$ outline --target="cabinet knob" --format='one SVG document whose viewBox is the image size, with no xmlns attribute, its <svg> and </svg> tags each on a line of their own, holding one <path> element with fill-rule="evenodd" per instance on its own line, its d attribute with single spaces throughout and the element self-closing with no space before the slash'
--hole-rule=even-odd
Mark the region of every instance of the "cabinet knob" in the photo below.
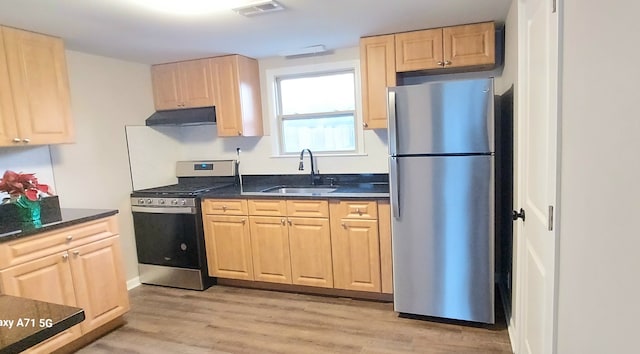
<svg viewBox="0 0 640 354">
<path fill-rule="evenodd" d="M 444 62 L 440 61 L 438 61 L 437 64 L 439 66 L 444 66 Z"/>
<path fill-rule="evenodd" d="M 242 136 L 242 132 L 240 131 L 238 131 L 238 136 Z"/>
<path fill-rule="evenodd" d="M 368 123 L 367 122 L 363 122 L 363 127 L 367 128 L 368 127 Z"/>
<path fill-rule="evenodd" d="M 283 225 L 283 227 L 286 223 L 286 221 L 283 217 L 281 220 L 281 225 Z"/>
<path fill-rule="evenodd" d="M 26 143 L 30 143 L 30 139 L 29 138 L 25 138 L 21 140 L 23 141 L 21 142 Z"/>
<path fill-rule="evenodd" d="M 343 222 L 342 224 L 341 222 L 341 226 L 345 229 L 349 228 L 348 227 L 347 224 Z"/>
<path fill-rule="evenodd" d="M 64 253 L 62 256 L 63 261 L 67 261 L 69 256 L 68 253 Z"/>
<path fill-rule="evenodd" d="M 67 241 L 72 241 L 73 237 L 72 235 L 68 235 L 66 238 Z"/>
<path fill-rule="evenodd" d="M 246 219 L 241 219 L 242 224 L 244 225 L 246 223 Z"/>
<path fill-rule="evenodd" d="M 22 141 L 19 137 L 16 137 L 11 140 L 15 143 L 18 143 Z"/>
<path fill-rule="evenodd" d="M 292 226 L 292 224 L 291 220 L 288 220 L 288 225 L 291 226 Z"/>
<path fill-rule="evenodd" d="M 445 66 L 453 64 L 452 63 L 452 62 L 448 60 L 445 60 L 444 64 Z"/>
<path fill-rule="evenodd" d="M 76 251 L 73 251 L 73 255 L 76 257 L 78 257 L 80 252 L 78 250 L 74 250 Z"/>
<path fill-rule="evenodd" d="M 222 208 L 223 211 L 226 211 L 227 210 L 227 206 L 225 205 L 223 205 Z"/>
<path fill-rule="evenodd" d="M 363 213 L 359 208 L 356 208 L 355 212 L 359 215 L 361 216 Z"/>
</svg>

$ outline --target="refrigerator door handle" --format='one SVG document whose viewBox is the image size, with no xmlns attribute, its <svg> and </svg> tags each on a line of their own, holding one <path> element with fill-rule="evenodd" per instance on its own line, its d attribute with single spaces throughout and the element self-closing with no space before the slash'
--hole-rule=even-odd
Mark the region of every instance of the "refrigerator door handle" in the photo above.
<svg viewBox="0 0 640 354">
<path fill-rule="evenodd" d="M 387 107 L 389 120 L 388 123 L 388 132 L 389 150 L 389 154 L 393 156 L 397 154 L 397 126 L 396 103 L 396 92 L 388 90 L 388 103 Z"/>
<path fill-rule="evenodd" d="M 392 214 L 396 219 L 400 219 L 400 206 L 399 202 L 400 196 L 400 189 L 398 175 L 398 158 L 392 156 L 390 159 L 390 171 L 391 189 L 391 200 Z"/>
</svg>

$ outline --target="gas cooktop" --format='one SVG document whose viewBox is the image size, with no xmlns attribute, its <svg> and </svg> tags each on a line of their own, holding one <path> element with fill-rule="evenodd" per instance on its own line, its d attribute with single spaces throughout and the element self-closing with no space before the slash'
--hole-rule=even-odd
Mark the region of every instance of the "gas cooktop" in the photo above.
<svg viewBox="0 0 640 354">
<path fill-rule="evenodd" d="M 132 196 L 197 196 L 212 190 L 223 188 L 234 185 L 234 183 L 224 182 L 213 183 L 191 182 L 189 183 L 181 183 L 133 191 Z"/>
</svg>

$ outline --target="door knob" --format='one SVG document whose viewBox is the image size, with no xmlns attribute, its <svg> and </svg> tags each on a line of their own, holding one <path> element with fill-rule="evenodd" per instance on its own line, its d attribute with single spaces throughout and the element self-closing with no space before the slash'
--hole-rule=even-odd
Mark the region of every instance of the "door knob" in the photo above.
<svg viewBox="0 0 640 354">
<path fill-rule="evenodd" d="M 519 211 L 520 212 L 514 211 L 516 210 L 512 211 L 512 218 L 515 222 L 518 218 L 521 218 L 524 223 L 525 219 L 525 212 L 521 207 Z"/>
</svg>

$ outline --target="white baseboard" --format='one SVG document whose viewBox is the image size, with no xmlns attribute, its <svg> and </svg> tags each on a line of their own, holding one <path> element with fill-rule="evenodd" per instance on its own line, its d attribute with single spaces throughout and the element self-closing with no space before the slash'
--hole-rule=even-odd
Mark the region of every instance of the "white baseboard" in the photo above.
<svg viewBox="0 0 640 354">
<path fill-rule="evenodd" d="M 140 279 L 139 276 L 137 276 L 127 281 L 127 290 L 130 290 L 137 287 L 141 285 Z"/>
</svg>

